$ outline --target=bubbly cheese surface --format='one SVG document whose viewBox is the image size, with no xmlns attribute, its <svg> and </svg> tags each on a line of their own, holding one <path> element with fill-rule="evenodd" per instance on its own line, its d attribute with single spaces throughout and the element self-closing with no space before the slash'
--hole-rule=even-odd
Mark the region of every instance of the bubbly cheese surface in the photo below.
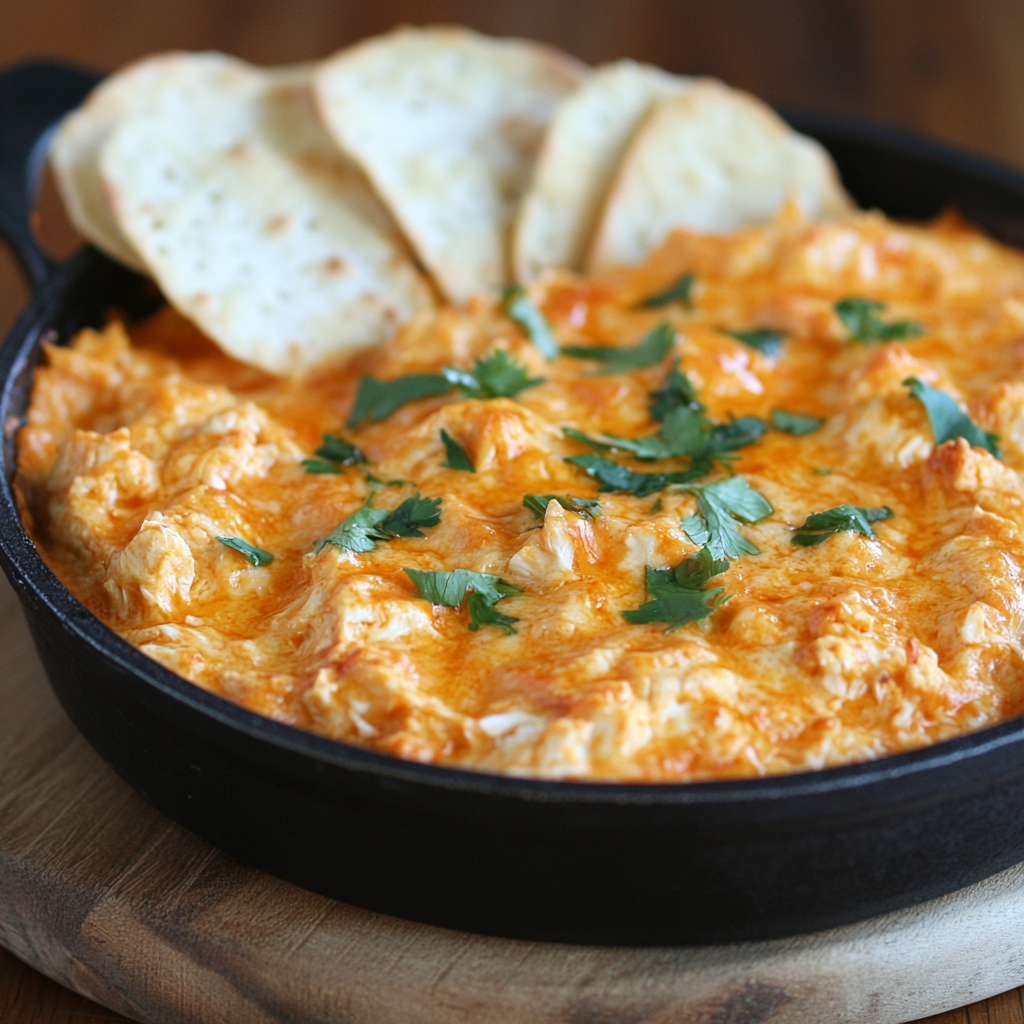
<svg viewBox="0 0 1024 1024">
<path fill-rule="evenodd" d="M 385 345 L 338 369 L 298 381 L 278 381 L 228 360 L 168 310 L 136 327 L 82 332 L 69 347 L 48 347 L 19 440 L 18 492 L 26 525 L 58 577 L 101 619 L 147 655 L 204 688 L 277 720 L 404 758 L 549 779 L 687 781 L 817 769 L 904 751 L 1002 721 L 1024 711 L 1021 635 L 1024 587 L 1024 257 L 951 218 L 914 228 L 863 213 L 841 223 L 809 224 L 792 217 L 726 237 L 676 233 L 646 266 L 590 279 L 551 277 L 530 291 L 562 345 L 632 345 L 661 321 L 675 329 L 675 355 L 714 423 L 782 410 L 825 419 L 822 428 L 799 437 L 770 428 L 727 466 L 768 499 L 774 511 L 738 532 L 760 552 L 736 558 L 713 582 L 732 597 L 706 618 L 666 633 L 666 623 L 634 624 L 621 614 L 645 603 L 647 568 L 671 568 L 698 549 L 680 523 L 697 509 L 695 493 L 671 488 L 645 496 L 598 491 L 598 482 L 565 459 L 591 450 L 561 429 L 632 438 L 656 432 L 648 395 L 664 385 L 673 363 L 605 374 L 597 362 L 562 356 L 548 363 L 496 298 L 421 316 Z M 346 427 L 360 380 L 464 368 L 500 348 L 544 381 L 510 398 L 466 400 L 454 391 L 408 403 L 380 422 Z M 419 596 L 405 568 L 492 573 L 519 589 L 495 607 L 516 620 L 511 636 L 492 624 L 471 632 L 468 609 L 433 605 Z M 441 499 L 439 524 L 358 553 L 315 544 L 362 506 L 373 489 L 373 506 L 392 509 L 416 492 Z M 936 447 L 926 410 L 902 382 L 914 376 L 955 397 L 977 425 L 1000 435 L 1001 459 L 958 438 Z M 890 342 L 854 343 L 834 304 L 852 296 L 885 302 L 884 321 L 916 321 L 921 336 Z M 845 504 L 894 510 L 869 536 L 845 530 L 810 548 L 791 541 L 809 514 Z M 358 445 L 367 462 L 318 475 L 303 467 L 327 431 Z M 598 498 L 599 514 L 588 520 L 552 501 L 541 519 L 522 504 L 527 493 Z M 769 357 L 722 331 L 766 327 L 785 332 L 781 353 Z M 693 273 L 692 302 L 647 309 L 641 300 Z M 239 537 L 275 556 L 259 568 L 215 538 Z M 687 459 L 640 463 L 621 450 L 606 457 L 642 472 L 682 470 Z M 476 472 L 447 468 L 442 429 L 467 452 Z M 726 478 L 720 464 L 702 483 Z"/>
</svg>

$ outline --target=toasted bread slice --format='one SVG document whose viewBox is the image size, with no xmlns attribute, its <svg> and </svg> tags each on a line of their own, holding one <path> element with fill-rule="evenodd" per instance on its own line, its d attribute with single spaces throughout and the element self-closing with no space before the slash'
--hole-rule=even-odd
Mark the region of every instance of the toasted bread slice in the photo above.
<svg viewBox="0 0 1024 1024">
<path fill-rule="evenodd" d="M 587 251 L 601 208 L 624 152 L 637 127 L 654 102 L 689 88 L 694 80 L 673 75 L 653 66 L 625 60 L 596 68 L 587 81 L 562 101 L 549 125 L 533 173 L 532 184 L 522 202 L 516 220 L 513 249 L 516 276 L 521 283 L 531 283 L 547 268 L 582 270 Z"/>
<path fill-rule="evenodd" d="M 676 227 L 713 233 L 725 233 L 772 218 L 792 199 L 810 219 L 840 216 L 852 208 L 829 155 L 818 143 L 793 131 L 769 108 L 754 97 L 712 80 L 702 81 L 686 92 L 658 101 L 639 128 L 622 161 L 600 217 L 587 262 L 588 272 L 599 272 L 614 266 L 640 263 Z"/>
<path fill-rule="evenodd" d="M 323 119 L 342 149 L 363 168 L 444 293 L 455 302 L 509 282 L 510 228 L 545 128 L 557 104 L 584 78 L 584 67 L 558 51 L 539 44 L 513 39 L 494 39 L 457 27 L 403 28 L 346 49 L 324 62 L 316 76 L 316 92 Z"/>
<path fill-rule="evenodd" d="M 397 229 L 356 167 L 339 153 L 315 113 L 308 66 L 267 72 L 234 60 L 212 78 L 203 67 L 184 62 L 165 83 L 146 112 L 125 118 L 101 149 L 100 172 L 117 223 L 173 305 L 196 322 L 221 347 L 236 358 L 276 374 L 295 374 L 386 338 L 400 322 L 433 303 L 429 286 L 414 264 Z"/>
</svg>

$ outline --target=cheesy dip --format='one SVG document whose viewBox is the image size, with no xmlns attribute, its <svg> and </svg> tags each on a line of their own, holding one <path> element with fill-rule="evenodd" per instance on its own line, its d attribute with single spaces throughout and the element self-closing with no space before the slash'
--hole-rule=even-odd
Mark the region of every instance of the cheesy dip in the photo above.
<svg viewBox="0 0 1024 1024">
<path fill-rule="evenodd" d="M 407 759 L 548 779 L 686 781 L 819 769 L 903 751 L 1000 722 L 1024 710 L 1020 633 L 1024 608 L 1024 258 L 949 216 L 928 228 L 897 225 L 874 213 L 811 224 L 789 211 L 772 223 L 725 236 L 676 232 L 644 266 L 588 279 L 555 273 L 531 288 L 418 315 L 385 345 L 306 379 L 276 379 L 230 360 L 169 309 L 137 326 L 83 332 L 67 347 L 48 346 L 19 443 L 17 488 L 26 526 L 55 573 L 88 608 L 142 652 L 200 686 L 278 721 Z"/>
</svg>

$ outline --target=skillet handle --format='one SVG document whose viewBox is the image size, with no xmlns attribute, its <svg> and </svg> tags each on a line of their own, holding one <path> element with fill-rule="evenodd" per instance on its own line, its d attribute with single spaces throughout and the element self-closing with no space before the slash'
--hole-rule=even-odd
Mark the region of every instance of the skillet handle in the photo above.
<svg viewBox="0 0 1024 1024">
<path fill-rule="evenodd" d="M 33 62 L 19 65 L 0 73 L 0 236 L 9 243 L 35 290 L 39 290 L 53 272 L 55 264 L 38 245 L 30 222 L 50 140 L 58 120 L 81 102 L 102 77 L 96 73 L 72 66 L 49 62 Z"/>
</svg>

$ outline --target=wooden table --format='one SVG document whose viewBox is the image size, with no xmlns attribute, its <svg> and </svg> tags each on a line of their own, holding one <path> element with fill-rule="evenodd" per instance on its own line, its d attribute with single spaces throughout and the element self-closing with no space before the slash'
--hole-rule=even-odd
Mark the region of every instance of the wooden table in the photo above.
<svg viewBox="0 0 1024 1024">
<path fill-rule="evenodd" d="M 115 0 L 4 0 L 0 25 L 0 65 L 37 56 L 57 57 L 110 70 L 143 53 L 165 48 L 220 48 L 257 62 L 274 63 L 311 58 L 399 22 L 454 21 L 499 34 L 519 34 L 551 41 L 594 63 L 625 56 L 652 61 L 677 72 L 716 74 L 775 103 L 861 115 L 908 126 L 1024 166 L 1024 4 L 1017 0 L 811 0 L 630 0 L 591 0 L 589 4 L 488 0 L 379 0 L 374 4 L 341 4 L 333 0 L 266 0 L 241 7 L 233 0 L 147 0 L 147 4 L 125 4 Z M 0 948 L 0 1020 L 5 1024 L 78 1024 L 126 1020 L 51 982 Z M 1024 989 L 928 1019 L 934 1024 L 1024 1024 Z M 40 235 L 54 254 L 64 255 L 78 245 L 50 188 L 40 204 Z M 7 254 L 0 251 L 0 331 L 5 332 L 28 295 Z M 21 625 L 7 618 L 0 620 L 0 651 L 5 649 L 4 631 Z"/>
</svg>

